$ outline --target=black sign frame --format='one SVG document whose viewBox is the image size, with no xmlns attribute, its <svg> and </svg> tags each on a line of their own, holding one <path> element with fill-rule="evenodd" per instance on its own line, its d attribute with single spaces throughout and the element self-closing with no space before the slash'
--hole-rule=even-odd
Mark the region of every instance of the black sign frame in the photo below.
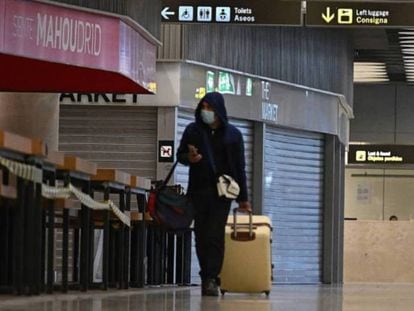
<svg viewBox="0 0 414 311">
<path fill-rule="evenodd" d="M 306 12 L 305 25 L 309 27 L 335 27 L 358 28 L 397 28 L 414 26 L 414 3 L 400 2 L 401 3 L 379 2 L 358 2 L 324 1 L 307 1 L 307 7 Z M 350 10 L 352 10 L 352 18 Z"/>
<path fill-rule="evenodd" d="M 414 164 L 414 145 L 390 145 L 368 144 L 350 144 L 348 150 L 348 164 L 367 165 L 393 165 L 410 164 Z"/>
<path fill-rule="evenodd" d="M 176 23 L 187 24 L 196 23 L 221 24 L 258 25 L 303 26 L 303 18 L 301 10 L 301 1 L 295 0 L 257 0 L 253 1 L 249 0 L 207 0 L 203 1 L 193 0 L 162 0 L 161 19 L 162 23 Z M 221 19 L 219 12 L 225 12 L 226 18 Z M 206 8 L 211 7 L 212 10 L 204 11 L 198 8 Z M 191 12 L 184 9 L 187 6 L 193 8 Z M 224 8 L 230 8 L 230 16 L 227 15 L 229 11 Z M 182 8 L 180 13 L 180 7 Z"/>
<path fill-rule="evenodd" d="M 175 144 L 173 140 L 161 140 L 159 141 L 158 154 L 158 162 L 163 163 L 169 163 L 174 162 L 175 154 Z"/>
</svg>

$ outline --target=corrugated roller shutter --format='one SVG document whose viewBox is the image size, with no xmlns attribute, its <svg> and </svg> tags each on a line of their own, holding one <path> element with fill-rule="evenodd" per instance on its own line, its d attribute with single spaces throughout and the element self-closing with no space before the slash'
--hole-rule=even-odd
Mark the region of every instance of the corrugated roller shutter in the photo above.
<svg viewBox="0 0 414 311">
<path fill-rule="evenodd" d="M 247 188 L 249 201 L 252 202 L 252 198 L 253 194 L 252 190 L 253 184 L 253 154 L 254 138 L 253 123 L 249 121 L 237 119 L 230 118 L 230 123 L 237 127 L 241 132 L 243 136 L 245 152 L 246 170 Z"/>
<path fill-rule="evenodd" d="M 156 175 L 157 147 L 157 108 L 114 106 L 95 106 L 61 105 L 60 110 L 59 143 L 60 150 L 66 153 L 73 154 L 96 163 L 103 168 L 116 168 L 134 175 L 155 179 Z"/>
<path fill-rule="evenodd" d="M 185 110 L 179 110 L 177 120 L 177 128 L 176 145 L 178 149 L 182 135 L 187 125 L 194 121 L 194 112 Z M 199 266 L 195 249 L 195 244 L 194 233 L 192 236 L 192 243 L 191 266 L 191 284 L 202 284 L 198 273 L 200 269 Z M 188 183 L 188 177 L 189 167 L 179 164 L 175 171 L 175 177 L 176 183 L 182 184 L 184 188 L 187 189 Z"/>
<path fill-rule="evenodd" d="M 231 118 L 230 120 L 231 124 L 235 125 L 242 133 L 244 139 L 245 147 L 246 167 L 247 183 L 249 196 L 249 200 L 251 201 L 253 172 L 253 126 L 252 122 Z M 186 110 L 180 109 L 178 113 L 177 124 L 177 133 L 176 144 L 179 145 L 181 138 L 186 126 L 190 123 L 194 121 L 194 112 Z M 178 165 L 175 174 L 176 182 L 187 188 L 188 180 L 188 168 L 182 165 Z M 199 268 L 194 246 L 193 248 L 192 257 L 192 283 L 199 283 L 201 282 L 198 274 Z M 192 245 L 195 245 L 194 240 Z"/>
<path fill-rule="evenodd" d="M 264 202 L 264 214 L 271 217 L 274 229 L 272 249 L 274 268 L 275 283 L 321 283 L 322 263 L 322 250 L 323 204 L 324 150 L 324 139 L 322 135 L 311 133 L 287 131 L 267 126 L 265 139 Z"/>
<path fill-rule="evenodd" d="M 181 138 L 185 129 L 187 125 L 194 121 L 194 112 L 192 111 L 183 110 L 179 110 L 177 120 L 177 128 L 176 145 L 178 149 L 178 147 L 180 143 Z M 181 164 L 178 164 L 178 165 L 175 171 L 175 179 L 176 183 L 183 185 L 185 189 L 187 189 L 188 181 L 188 173 L 189 169 L 188 167 Z"/>
<path fill-rule="evenodd" d="M 115 168 L 134 175 L 155 179 L 156 175 L 157 147 L 157 108 L 114 106 L 92 106 L 70 105 L 60 105 L 59 149 L 67 154 L 72 154 L 84 159 L 97 163 L 99 168 Z M 97 193 L 94 198 L 99 201 L 103 201 L 103 193 Z M 135 195 L 131 201 L 131 209 L 137 208 Z M 61 241 L 58 236 L 56 240 L 56 249 L 61 248 Z M 95 232 L 95 246 L 98 244 L 99 234 Z M 118 195 L 110 195 L 113 201 L 118 202 Z M 99 265 L 100 252 L 96 252 L 95 255 Z M 100 278 L 99 271 L 94 272 L 94 278 Z M 58 253 L 55 257 L 59 260 L 62 254 Z"/>
</svg>

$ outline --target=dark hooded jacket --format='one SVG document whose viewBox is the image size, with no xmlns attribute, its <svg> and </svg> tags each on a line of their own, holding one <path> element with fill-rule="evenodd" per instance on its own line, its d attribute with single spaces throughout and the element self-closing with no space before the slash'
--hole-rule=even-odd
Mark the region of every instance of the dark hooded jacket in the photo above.
<svg viewBox="0 0 414 311">
<path fill-rule="evenodd" d="M 244 144 L 241 132 L 234 126 L 229 123 L 223 97 L 219 92 L 213 92 L 207 94 L 202 98 L 197 107 L 195 113 L 195 121 L 187 126 L 183 134 L 177 153 L 177 157 L 179 162 L 185 165 L 190 165 L 188 193 L 193 194 L 209 187 L 211 188 L 215 186 L 216 176 L 214 176 L 213 164 L 209 156 L 213 150 L 210 145 L 210 153 L 206 145 L 208 134 L 212 129 L 202 121 L 200 112 L 203 102 L 207 102 L 214 110 L 216 114 L 221 120 L 221 127 L 216 131 L 221 131 L 223 146 L 225 150 L 226 158 L 220 166 L 222 171 L 221 173 L 226 173 L 230 175 L 236 180 L 240 187 L 240 192 L 237 202 L 243 202 L 248 200 L 247 193 L 245 166 Z M 202 156 L 202 161 L 192 164 L 188 161 L 188 145 L 194 145 Z"/>
</svg>

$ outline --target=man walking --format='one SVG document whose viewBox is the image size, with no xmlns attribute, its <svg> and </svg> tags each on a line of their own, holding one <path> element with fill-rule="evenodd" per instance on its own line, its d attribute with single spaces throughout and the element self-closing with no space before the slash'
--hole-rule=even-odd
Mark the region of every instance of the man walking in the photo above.
<svg viewBox="0 0 414 311">
<path fill-rule="evenodd" d="M 251 211 L 251 207 L 248 201 L 245 168 L 244 144 L 241 132 L 234 126 L 229 124 L 223 96 L 216 91 L 205 95 L 198 105 L 195 112 L 195 121 L 187 126 L 183 134 L 177 153 L 178 162 L 190 166 L 188 193 L 192 199 L 196 214 L 194 224 L 197 255 L 201 269 L 200 274 L 202 281 L 202 295 L 213 296 L 218 296 L 219 292 L 218 288 L 220 284 L 219 275 L 222 267 L 224 256 L 224 243 L 225 227 L 231 204 L 231 200 L 218 196 L 217 183 L 218 176 L 225 174 L 234 178 L 240 187 L 240 192 L 236 200 L 239 204 L 239 208 Z"/>
</svg>

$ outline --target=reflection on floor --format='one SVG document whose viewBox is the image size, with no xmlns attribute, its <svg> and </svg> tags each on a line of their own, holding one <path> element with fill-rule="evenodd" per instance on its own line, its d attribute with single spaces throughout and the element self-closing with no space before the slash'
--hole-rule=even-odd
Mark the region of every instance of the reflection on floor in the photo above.
<svg viewBox="0 0 414 311">
<path fill-rule="evenodd" d="M 227 294 L 221 297 L 201 297 L 199 287 L 185 288 L 164 288 L 137 290 L 100 292 L 96 291 L 80 294 L 76 293 L 48 295 L 33 297 L 20 297 L 0 296 L 0 310 L 58 311 L 138 311 L 142 310 L 167 311 L 195 310 L 206 311 L 260 311 L 264 310 L 311 311 L 325 310 L 333 311 L 337 310 L 348 311 L 358 310 L 369 311 L 377 311 L 390 310 L 401 311 L 414 309 L 414 284 L 347 284 L 342 287 L 325 285 L 317 286 L 310 285 L 296 286 L 274 286 L 268 299 L 265 295 L 255 294 Z"/>
</svg>

